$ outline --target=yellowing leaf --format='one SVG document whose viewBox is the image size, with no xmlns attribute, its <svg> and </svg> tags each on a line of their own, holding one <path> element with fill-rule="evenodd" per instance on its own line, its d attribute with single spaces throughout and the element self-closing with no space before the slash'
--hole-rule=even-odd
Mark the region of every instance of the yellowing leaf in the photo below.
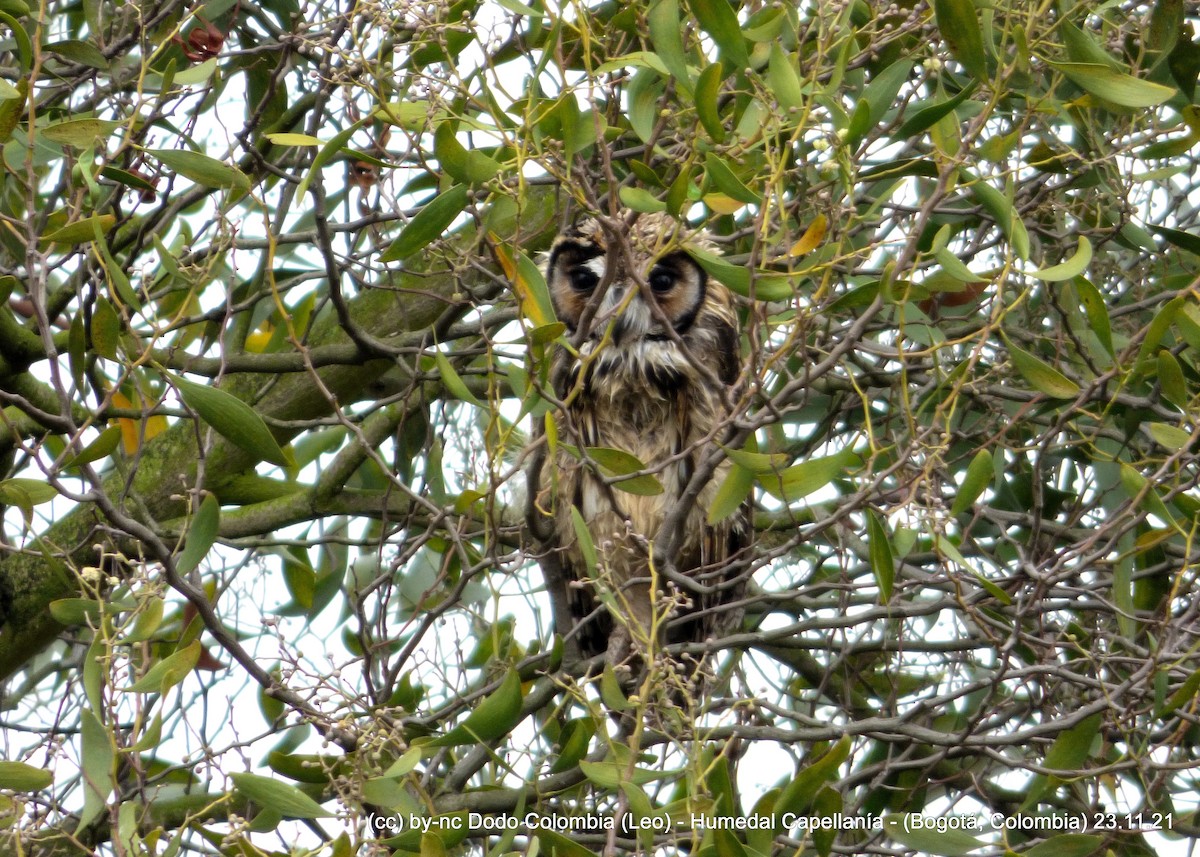
<svg viewBox="0 0 1200 857">
<path fill-rule="evenodd" d="M 132 456 L 138 451 L 141 440 L 150 440 L 167 429 L 168 425 L 165 415 L 153 415 L 145 418 L 144 423 L 144 428 L 141 427 L 142 421 L 125 417 L 118 417 L 116 421 L 120 429 L 123 449 L 126 454 Z M 114 408 L 134 410 L 136 406 L 125 396 L 119 392 L 114 392 L 112 396 L 112 404 Z"/>
<path fill-rule="evenodd" d="M 818 213 L 799 240 L 795 242 L 789 251 L 789 255 L 793 257 L 803 256 L 817 248 L 827 233 L 828 221 L 826 216 L 822 213 Z"/>
<path fill-rule="evenodd" d="M 312 147 L 321 145 L 320 139 L 314 136 L 300 133 L 269 133 L 265 135 L 266 139 L 276 145 L 285 146 Z"/>
</svg>

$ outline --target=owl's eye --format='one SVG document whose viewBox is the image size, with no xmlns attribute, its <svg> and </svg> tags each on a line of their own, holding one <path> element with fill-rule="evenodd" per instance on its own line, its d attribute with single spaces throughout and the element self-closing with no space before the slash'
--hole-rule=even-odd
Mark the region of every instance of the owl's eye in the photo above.
<svg viewBox="0 0 1200 857">
<path fill-rule="evenodd" d="M 595 288 L 599 281 L 598 275 L 593 271 L 585 267 L 577 267 L 570 271 L 569 277 L 572 288 L 581 292 L 590 292 Z"/>
<path fill-rule="evenodd" d="M 649 284 L 654 292 L 659 293 L 664 293 L 670 290 L 674 287 L 677 278 L 675 273 L 665 268 L 656 268 L 651 273 L 649 277 Z"/>
</svg>

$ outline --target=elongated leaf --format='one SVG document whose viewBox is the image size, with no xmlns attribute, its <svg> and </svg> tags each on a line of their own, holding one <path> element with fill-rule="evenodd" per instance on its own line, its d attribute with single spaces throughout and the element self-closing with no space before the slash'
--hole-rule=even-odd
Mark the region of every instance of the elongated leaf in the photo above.
<svg viewBox="0 0 1200 857">
<path fill-rule="evenodd" d="M 804 768 L 785 786 L 776 803 L 776 808 L 780 814 L 791 813 L 800 814 L 809 809 L 822 787 L 836 777 L 843 762 L 848 758 L 853 743 L 848 735 L 844 736 L 823 754 Z"/>
<path fill-rule="evenodd" d="M 972 460 L 968 467 L 951 508 L 950 514 L 955 517 L 970 508 L 990 483 L 994 473 L 992 455 L 987 449 L 981 449 Z"/>
<path fill-rule="evenodd" d="M 1062 399 L 1073 399 L 1080 393 L 1080 386 L 1056 369 L 1029 352 L 1009 342 L 1008 348 L 1013 364 L 1018 371 L 1035 390 L 1053 398 Z"/>
<path fill-rule="evenodd" d="M 647 468 L 636 456 L 622 450 L 610 448 L 594 447 L 586 450 L 588 457 L 597 463 L 605 476 L 619 480 L 613 483 L 613 487 L 632 494 L 647 496 L 661 494 L 664 490 L 660 481 L 653 474 L 645 474 L 623 478 L 619 478 Z"/>
<path fill-rule="evenodd" d="M 53 784 L 53 774 L 49 771 L 16 761 L 8 761 L 0 760 L 0 788 L 21 792 L 34 792 L 48 787 Z"/>
<path fill-rule="evenodd" d="M 724 520 L 737 511 L 749 496 L 756 481 L 754 472 L 736 463 L 735 462 L 716 490 L 708 511 L 707 520 L 710 525 L 714 525 Z"/>
<path fill-rule="evenodd" d="M 772 89 L 772 93 L 782 108 L 790 110 L 798 110 L 803 108 L 805 103 L 804 88 L 792 59 L 777 42 L 771 42 L 767 77 Z"/>
<path fill-rule="evenodd" d="M 1159 351 L 1157 379 L 1161 390 L 1165 398 L 1182 410 L 1187 408 L 1190 397 L 1187 384 L 1182 367 L 1177 358 L 1167 348 Z"/>
<path fill-rule="evenodd" d="M 502 168 L 501 163 L 481 152 L 467 149 L 458 142 L 451 124 L 447 121 L 440 124 L 435 134 L 434 145 L 435 154 L 446 173 L 456 181 L 471 185 L 477 185 L 487 181 L 496 175 Z"/>
<path fill-rule="evenodd" d="M 916 136 L 927 130 L 953 111 L 975 91 L 977 84 L 973 82 L 956 95 L 940 102 L 923 108 L 904 122 L 896 133 L 897 138 L 907 138 Z"/>
<path fill-rule="evenodd" d="M 844 472 L 860 463 L 860 457 L 852 451 L 847 450 L 832 455 L 808 460 L 795 465 L 776 475 L 762 475 L 759 480 L 767 492 L 779 499 L 790 502 L 800 499 L 821 489 Z"/>
<path fill-rule="evenodd" d="M 1111 331 L 1111 322 L 1107 306 L 1098 289 L 1088 280 L 1082 276 L 1076 278 L 1073 284 L 1079 296 L 1092 331 L 1110 356 L 1115 355 Z"/>
<path fill-rule="evenodd" d="M 651 213 L 666 211 L 666 203 L 658 199 L 651 193 L 644 188 L 629 186 L 620 188 L 619 195 L 622 203 L 629 209 L 644 213 Z"/>
<path fill-rule="evenodd" d="M 185 404 L 196 412 L 203 421 L 228 440 L 261 460 L 285 467 L 290 466 L 291 462 L 267 427 L 261 416 L 247 404 L 231 394 L 218 388 L 199 385 L 175 376 L 174 383 Z"/>
<path fill-rule="evenodd" d="M 187 677 L 195 668 L 200 658 L 202 647 L 199 640 L 194 640 L 187 646 L 178 650 L 152 666 L 147 673 L 126 690 L 135 693 L 164 693 Z"/>
<path fill-rule="evenodd" d="M 185 575 L 196 569 L 215 543 L 219 527 L 220 505 L 215 495 L 207 494 L 202 501 L 191 521 L 183 549 L 176 562 L 177 570 L 180 575 Z"/>
<path fill-rule="evenodd" d="M 464 721 L 443 736 L 432 741 L 428 746 L 442 747 L 493 741 L 507 734 L 520 720 L 522 702 L 521 683 L 516 669 L 510 669 L 498 689 L 480 702 Z"/>
<path fill-rule="evenodd" d="M 687 252 L 706 272 L 737 294 L 763 301 L 782 301 L 791 299 L 796 294 L 789 275 L 755 271 L 742 266 L 733 265 L 712 253 L 688 247 Z"/>
<path fill-rule="evenodd" d="M 647 14 L 647 22 L 651 39 L 655 52 L 685 93 L 692 93 L 692 82 L 687 66 L 683 41 L 683 30 L 678 0 L 655 0 L 650 5 Z"/>
<path fill-rule="evenodd" d="M 972 193 L 980 203 L 992 216 L 1008 240 L 1017 256 L 1022 260 L 1028 260 L 1030 252 L 1030 240 L 1026 229 L 1007 197 L 982 179 L 973 182 L 970 187 Z"/>
<path fill-rule="evenodd" d="M 982 80 L 987 78 L 987 66 L 978 12 L 972 0 L 934 0 L 933 6 L 937 25 L 952 54 L 973 77 Z"/>
<path fill-rule="evenodd" d="M 1103 718 L 1102 712 L 1090 716 L 1071 728 L 1060 733 L 1046 753 L 1043 767 L 1068 772 L 1077 772 L 1089 758 L 1094 740 L 1098 734 Z M 1029 787 L 1025 800 L 1021 806 L 1022 810 L 1027 810 L 1035 806 L 1040 799 L 1055 783 L 1055 778 L 1042 774 L 1035 776 Z"/>
<path fill-rule="evenodd" d="M 1093 834 L 1077 833 L 1065 833 L 1053 836 L 1022 852 L 1022 857 L 1090 857 L 1098 854 L 1105 841 L 1103 836 Z"/>
<path fill-rule="evenodd" d="M 690 0 L 690 6 L 702 29 L 711 37 L 729 66 L 738 70 L 746 69 L 750 64 L 749 54 L 735 13 L 728 0 Z"/>
<path fill-rule="evenodd" d="M 1156 717 L 1163 718 L 1189 703 L 1200 691 L 1200 668 L 1193 671 L 1155 713 Z"/>
<path fill-rule="evenodd" d="M 915 817 L 916 813 L 909 816 L 893 815 L 885 817 L 884 824 L 888 837 L 905 846 L 923 853 L 943 857 L 960 857 L 984 846 L 983 842 L 962 830 L 948 829 L 941 831 L 925 824 L 917 823 L 930 821 L 923 816 Z"/>
<path fill-rule="evenodd" d="M 718 61 L 708 65 L 700 72 L 694 92 L 694 98 L 697 115 L 702 125 L 711 138 L 718 143 L 724 142 L 727 136 L 722 115 L 718 108 L 718 100 L 721 84 L 724 78 L 724 65 Z"/>
<path fill-rule="evenodd" d="M 95 240 L 97 228 L 102 233 L 106 233 L 116 222 L 115 216 L 111 214 L 95 215 L 72 222 L 41 237 L 40 241 L 44 244 L 61 245 L 71 246 L 86 242 Z"/>
<path fill-rule="evenodd" d="M 188 150 L 164 149 L 148 149 L 147 153 L 159 160 L 164 166 L 202 186 L 213 188 L 232 188 L 238 190 L 248 190 L 250 183 L 249 178 L 237 168 L 202 153 Z"/>
<path fill-rule="evenodd" d="M 747 186 L 740 180 L 726 161 L 714 153 L 709 153 L 705 160 L 705 174 L 720 191 L 731 198 L 747 204 L 761 204 L 762 200 L 759 194 Z"/>
<path fill-rule="evenodd" d="M 867 514 L 869 552 L 872 571 L 880 590 L 880 601 L 885 604 L 891 599 L 895 575 L 895 562 L 888 534 L 883 522 L 874 511 L 868 509 Z"/>
<path fill-rule="evenodd" d="M 570 510 L 573 529 L 576 537 L 576 544 L 584 560 L 585 566 L 590 573 L 594 574 L 597 570 L 598 560 L 594 544 L 586 523 L 577 507 L 572 506 Z"/>
<path fill-rule="evenodd" d="M 63 121 L 46 127 L 42 132 L 46 138 L 55 142 L 70 145 L 76 148 L 85 149 L 110 136 L 122 124 L 114 121 L 91 118 L 82 118 Z"/>
<path fill-rule="evenodd" d="M 1061 263 L 1041 269 L 1026 272 L 1027 276 L 1047 282 L 1056 282 L 1072 279 L 1083 273 L 1092 258 L 1092 245 L 1085 235 L 1080 237 L 1077 249 L 1071 258 Z"/>
<path fill-rule="evenodd" d="M 408 258 L 441 236 L 465 208 L 469 199 L 469 192 L 466 184 L 458 184 L 441 193 L 422 208 L 405 227 L 397 238 L 380 257 L 381 262 L 391 262 Z"/>
<path fill-rule="evenodd" d="M 274 779 L 246 772 L 230 774 L 237 791 L 263 808 L 274 811 L 284 818 L 314 819 L 334 816 L 331 812 L 324 809 L 306 794 L 294 786 Z"/>
<path fill-rule="evenodd" d="M 1158 105 L 1173 97 L 1176 93 L 1175 89 L 1115 70 L 1108 65 L 1092 63 L 1053 62 L 1048 63 L 1061 72 L 1078 86 L 1091 94 L 1118 105 L 1134 108 L 1143 108 Z"/>
<path fill-rule="evenodd" d="M 435 353 L 435 362 L 442 384 L 451 395 L 458 400 L 467 402 L 477 407 L 484 407 L 471 392 L 446 355 L 440 350 Z"/>
</svg>

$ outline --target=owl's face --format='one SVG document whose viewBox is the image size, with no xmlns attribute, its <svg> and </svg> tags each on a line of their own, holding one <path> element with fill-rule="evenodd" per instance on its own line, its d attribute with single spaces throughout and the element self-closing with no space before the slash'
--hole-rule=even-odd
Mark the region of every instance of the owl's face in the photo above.
<svg viewBox="0 0 1200 857">
<path fill-rule="evenodd" d="M 586 326 L 579 348 L 583 356 L 596 354 L 595 372 L 601 375 L 630 373 L 672 386 L 688 374 L 688 364 L 698 359 L 707 364 L 716 357 L 715 370 L 726 384 L 736 378 L 737 346 L 731 297 L 721 284 L 710 282 L 705 272 L 680 245 L 707 246 L 703 236 L 682 231 L 667 215 L 644 215 L 633 224 L 621 246 L 611 247 L 597 221 L 587 220 L 555 242 L 547 263 L 547 282 L 557 315 L 573 336 Z M 681 342 L 691 354 L 679 348 Z"/>
<path fill-rule="evenodd" d="M 636 339 L 668 339 L 663 322 L 668 322 L 679 335 L 691 328 L 704 301 L 707 285 L 706 275 L 686 253 L 677 251 L 649 262 L 648 269 L 633 273 L 620 265 L 606 284 L 606 275 L 610 262 L 603 249 L 591 243 L 566 238 L 555 249 L 551 257 L 549 287 L 559 317 L 574 334 L 596 292 L 604 285 L 589 326 L 593 337 L 598 337 L 611 328 L 612 342 L 617 345 Z M 662 311 L 661 317 L 653 311 L 652 303 Z"/>
</svg>

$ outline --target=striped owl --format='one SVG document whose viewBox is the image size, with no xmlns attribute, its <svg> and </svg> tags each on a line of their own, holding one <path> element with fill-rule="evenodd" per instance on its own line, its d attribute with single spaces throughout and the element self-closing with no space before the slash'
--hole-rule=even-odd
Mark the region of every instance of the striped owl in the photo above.
<svg viewBox="0 0 1200 857">
<path fill-rule="evenodd" d="M 562 610 L 555 606 L 559 632 L 576 641 L 581 657 L 605 654 L 612 666 L 639 664 L 648 648 L 667 643 L 701 642 L 730 630 L 740 622 L 744 577 L 729 562 L 748 543 L 747 517 L 740 512 L 712 526 L 707 521 L 708 508 L 730 465 L 723 461 L 686 509 L 672 559 L 675 571 L 705 587 L 702 593 L 672 584 L 662 572 L 666 564 L 652 550 L 665 520 L 686 490 L 701 457 L 724 437 L 728 394 L 740 370 L 738 321 L 729 291 L 708 277 L 684 247 L 713 248 L 701 233 L 688 231 L 664 213 L 612 219 L 620 233 L 608 233 L 592 218 L 557 239 L 546 262 L 547 284 L 556 312 L 574 346 L 559 348 L 552 375 L 559 402 L 557 454 L 535 477 L 540 488 L 536 514 L 549 515 L 562 579 L 571 628 L 563 628 Z M 591 448 L 617 449 L 636 456 L 663 486 L 661 494 L 633 494 L 604 482 L 601 470 L 577 453 Z M 596 553 L 595 574 L 590 573 L 577 537 L 572 508 L 585 525 Z"/>
</svg>

